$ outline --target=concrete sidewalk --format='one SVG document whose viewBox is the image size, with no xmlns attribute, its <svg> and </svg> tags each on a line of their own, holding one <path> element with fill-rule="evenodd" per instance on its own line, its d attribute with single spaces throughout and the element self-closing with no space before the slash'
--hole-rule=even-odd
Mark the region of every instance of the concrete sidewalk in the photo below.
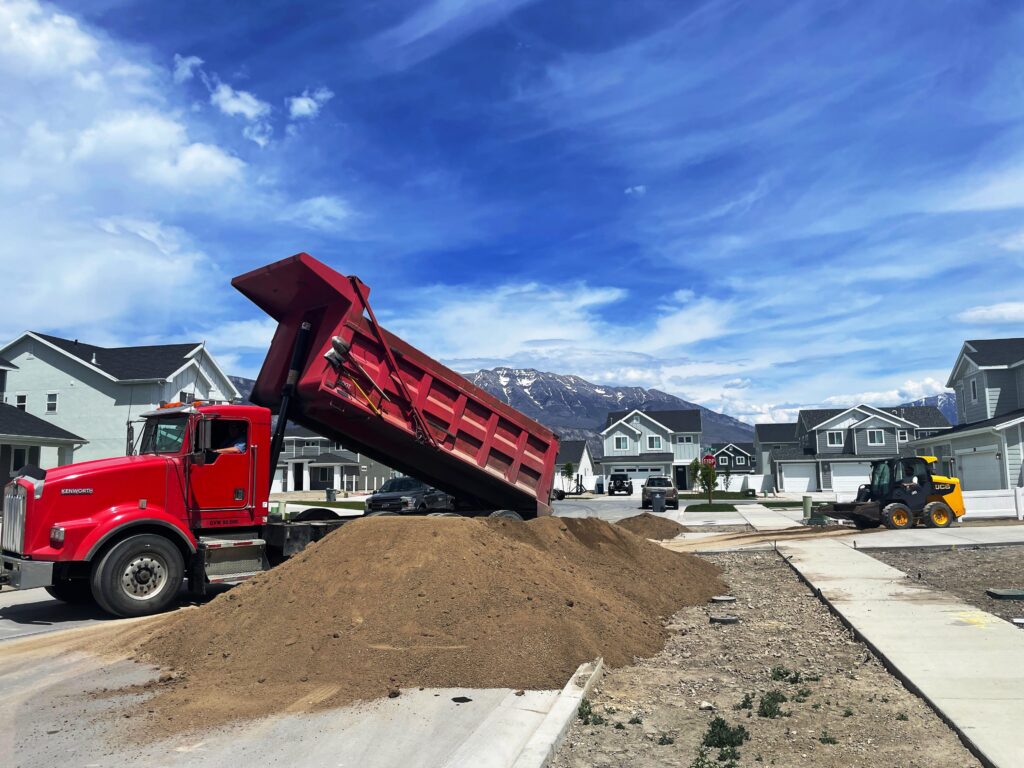
<svg viewBox="0 0 1024 768">
<path fill-rule="evenodd" d="M 961 736 L 964 741 L 987 766 L 1014 768 L 1024 765 L 1024 736 L 1020 730 L 1024 716 L 1024 632 L 1008 623 L 943 592 L 930 589 L 909 581 L 904 573 L 834 539 L 779 544 L 778 550 L 788 558 L 791 565 L 840 615 L 910 688 L 924 698 Z"/>
<path fill-rule="evenodd" d="M 770 531 L 801 527 L 802 523 L 796 521 L 789 517 L 775 510 L 759 504 L 748 504 L 737 507 L 737 511 L 744 519 L 750 525 L 757 531 Z"/>
</svg>

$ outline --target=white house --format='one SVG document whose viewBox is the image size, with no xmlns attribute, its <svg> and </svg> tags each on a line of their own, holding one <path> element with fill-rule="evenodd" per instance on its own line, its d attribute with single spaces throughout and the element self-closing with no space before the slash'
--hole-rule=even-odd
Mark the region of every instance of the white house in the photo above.
<svg viewBox="0 0 1024 768">
<path fill-rule="evenodd" d="M 1024 360 L 1024 338 L 965 340 L 946 384 L 956 392 L 959 424 L 950 430 L 915 441 L 914 447 L 918 455 L 937 455 L 943 469 L 959 478 L 965 491 L 998 491 L 1024 486 Z"/>
<path fill-rule="evenodd" d="M 556 463 L 555 487 L 570 492 L 578 479 L 580 484 L 587 490 L 593 491 L 595 486 L 595 463 L 585 440 L 569 440 L 560 442 Z M 571 477 L 567 477 L 564 473 L 567 463 L 572 465 Z"/>
<path fill-rule="evenodd" d="M 631 479 L 642 481 L 651 475 L 664 475 L 673 477 L 679 490 L 693 487 L 688 470 L 689 464 L 700 455 L 702 425 L 700 411 L 696 409 L 686 410 L 646 411 L 636 410 L 608 413 L 606 427 L 601 433 L 604 454 L 601 460 L 602 472 L 606 475 L 625 472 Z"/>
<path fill-rule="evenodd" d="M 399 476 L 400 473 L 362 454 L 346 450 L 342 445 L 303 427 L 290 424 L 286 430 L 282 450 L 272 484 L 272 492 L 318 491 L 330 488 L 352 492 L 373 492 L 388 479 Z"/>
<path fill-rule="evenodd" d="M 130 419 L 165 402 L 192 399 L 231 401 L 240 399 L 240 394 L 203 345 L 196 343 L 107 348 L 30 331 L 0 348 L 0 355 L 9 362 L 5 402 L 78 438 L 73 457 L 75 461 L 125 455 L 127 446 L 127 425 Z M 63 463 L 56 451 L 44 452 L 40 460 L 43 467 Z"/>
</svg>

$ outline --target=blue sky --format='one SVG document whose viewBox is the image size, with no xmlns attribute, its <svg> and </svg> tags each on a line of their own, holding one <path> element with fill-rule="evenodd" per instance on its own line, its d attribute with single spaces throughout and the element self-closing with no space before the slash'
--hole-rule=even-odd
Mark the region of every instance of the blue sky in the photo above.
<svg viewBox="0 0 1024 768">
<path fill-rule="evenodd" d="M 114 344 L 205 339 L 231 372 L 254 375 L 273 326 L 228 286 L 232 275 L 303 250 L 369 283 L 379 316 L 390 328 L 461 371 L 506 364 L 579 374 L 593 381 L 658 387 L 751 421 L 785 420 L 800 406 L 896 402 L 940 391 L 963 338 L 1024 335 L 1024 53 L 1024 10 L 1014 3 L 732 2 L 533 0 L 351 1 L 342 4 L 91 1 L 57 4 L 9 0 L 0 5 L 0 221 L 0 264 L 8 275 L 0 331 L 8 339 L 29 328 Z"/>
</svg>

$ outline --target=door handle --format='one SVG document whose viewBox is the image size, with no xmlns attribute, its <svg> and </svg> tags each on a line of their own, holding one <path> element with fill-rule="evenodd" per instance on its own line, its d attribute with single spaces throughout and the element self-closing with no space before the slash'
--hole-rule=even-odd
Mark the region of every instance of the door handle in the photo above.
<svg viewBox="0 0 1024 768">
<path fill-rule="evenodd" d="M 245 497 L 245 490 L 242 488 L 235 488 L 234 491 L 234 501 L 244 501 Z"/>
</svg>

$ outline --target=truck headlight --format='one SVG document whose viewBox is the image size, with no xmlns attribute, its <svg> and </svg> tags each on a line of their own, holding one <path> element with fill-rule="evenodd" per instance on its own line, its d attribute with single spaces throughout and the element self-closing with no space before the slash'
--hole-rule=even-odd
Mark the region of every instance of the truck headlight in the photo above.
<svg viewBox="0 0 1024 768">
<path fill-rule="evenodd" d="M 62 547 L 65 539 L 65 529 L 59 525 L 51 527 L 49 539 L 51 547 L 56 549 Z"/>
<path fill-rule="evenodd" d="M 401 497 L 402 504 L 403 508 L 411 508 L 415 506 L 416 501 L 414 497 Z"/>
</svg>

